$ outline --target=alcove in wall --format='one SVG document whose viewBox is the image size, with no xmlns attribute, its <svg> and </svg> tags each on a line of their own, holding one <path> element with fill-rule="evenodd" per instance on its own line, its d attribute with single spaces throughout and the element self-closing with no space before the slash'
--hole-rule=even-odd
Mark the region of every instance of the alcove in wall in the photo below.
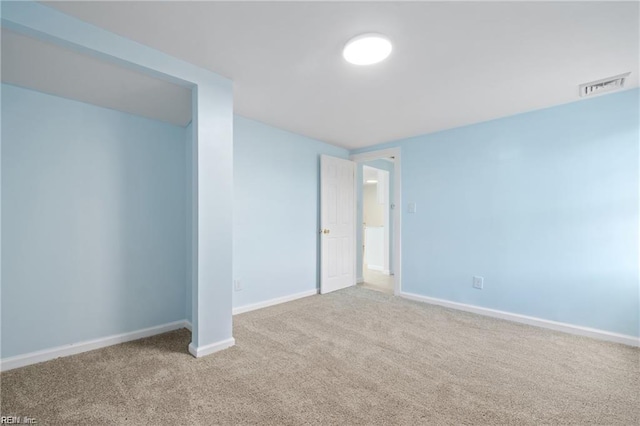
<svg viewBox="0 0 640 426">
<path fill-rule="evenodd" d="M 86 55 L 75 49 L 3 27 L 2 36 L 2 267 L 2 359 L 13 358 L 40 351 L 145 330 L 180 326 L 192 318 L 191 283 L 199 269 L 193 255 L 197 237 L 197 214 L 193 208 L 197 194 L 196 154 L 192 121 L 192 87 L 170 82 L 95 55 Z"/>
</svg>

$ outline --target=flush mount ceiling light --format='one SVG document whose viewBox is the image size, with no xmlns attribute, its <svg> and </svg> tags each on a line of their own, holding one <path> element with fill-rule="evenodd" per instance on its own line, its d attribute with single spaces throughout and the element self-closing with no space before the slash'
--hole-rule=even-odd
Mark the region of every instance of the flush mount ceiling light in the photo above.
<svg viewBox="0 0 640 426">
<path fill-rule="evenodd" d="M 365 183 L 369 184 L 378 183 L 378 181 L 374 179 L 370 179 L 365 181 L 367 182 Z"/>
<path fill-rule="evenodd" d="M 392 45 L 389 39 L 381 34 L 371 33 L 367 33 L 355 37 L 348 41 L 343 50 L 343 55 L 346 61 L 355 65 L 371 65 L 382 61 L 388 57 L 392 50 Z"/>
</svg>

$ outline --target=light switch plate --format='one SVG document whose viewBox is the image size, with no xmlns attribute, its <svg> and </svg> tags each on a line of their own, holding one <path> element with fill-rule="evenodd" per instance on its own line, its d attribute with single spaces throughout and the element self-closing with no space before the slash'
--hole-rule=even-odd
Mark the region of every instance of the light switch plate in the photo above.
<svg viewBox="0 0 640 426">
<path fill-rule="evenodd" d="M 415 202 L 412 202 L 408 204 L 408 213 L 416 213 L 416 211 L 417 207 Z"/>
</svg>

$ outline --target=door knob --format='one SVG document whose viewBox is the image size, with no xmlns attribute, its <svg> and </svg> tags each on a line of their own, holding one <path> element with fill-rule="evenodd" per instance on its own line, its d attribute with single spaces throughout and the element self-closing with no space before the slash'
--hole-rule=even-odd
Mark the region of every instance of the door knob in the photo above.
<svg viewBox="0 0 640 426">
<path fill-rule="evenodd" d="M 324 229 L 323 232 L 325 234 L 329 234 L 330 232 L 330 230 L 328 229 Z"/>
</svg>

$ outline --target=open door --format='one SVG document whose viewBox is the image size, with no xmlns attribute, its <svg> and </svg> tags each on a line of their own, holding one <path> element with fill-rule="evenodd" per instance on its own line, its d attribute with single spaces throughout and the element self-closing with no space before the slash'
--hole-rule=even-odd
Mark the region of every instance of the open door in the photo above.
<svg viewBox="0 0 640 426">
<path fill-rule="evenodd" d="M 322 155 L 321 163 L 321 271 L 320 292 L 323 294 L 356 284 L 356 272 L 355 192 L 355 163 L 348 160 Z"/>
</svg>

